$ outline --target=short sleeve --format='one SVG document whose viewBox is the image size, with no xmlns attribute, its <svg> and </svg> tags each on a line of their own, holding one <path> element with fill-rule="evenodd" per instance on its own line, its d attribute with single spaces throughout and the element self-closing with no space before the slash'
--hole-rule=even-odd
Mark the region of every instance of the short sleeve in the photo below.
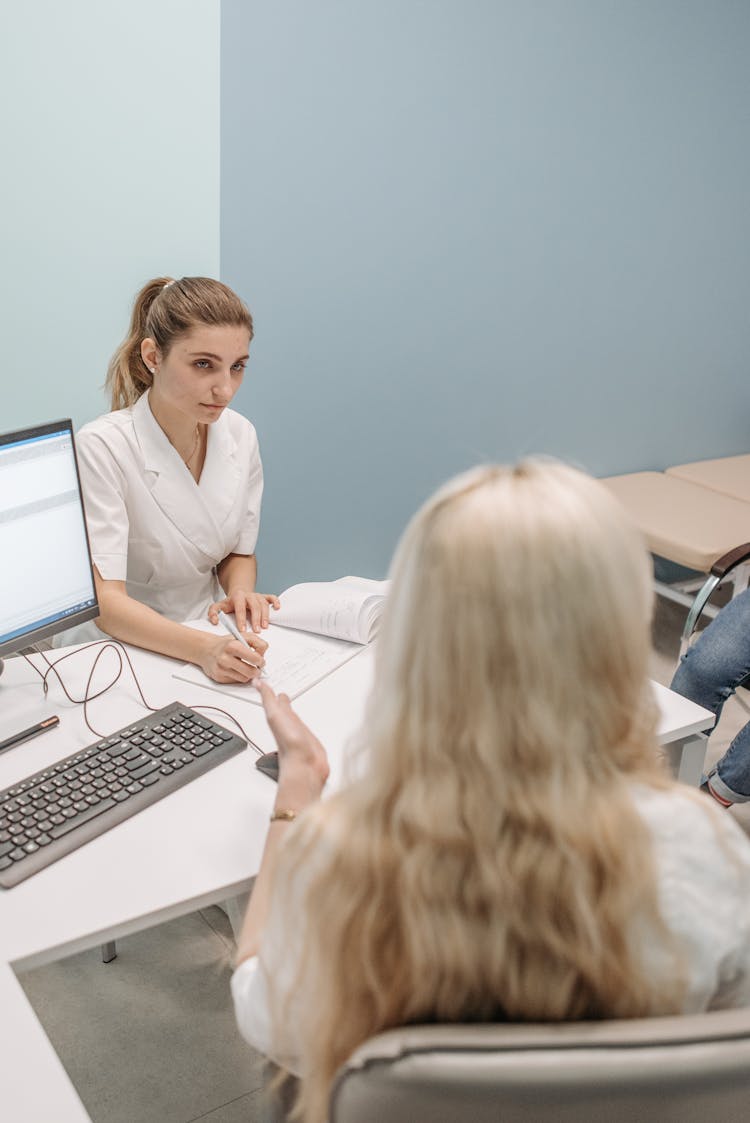
<svg viewBox="0 0 750 1123">
<path fill-rule="evenodd" d="M 125 497 L 125 483 L 121 470 L 109 450 L 102 435 L 84 427 L 76 437 L 76 446 L 87 525 L 93 562 L 104 580 L 125 581 L 127 572 L 129 521 Z"/>
<path fill-rule="evenodd" d="M 246 500 L 243 518 L 236 544 L 231 552 L 243 555 L 251 555 L 255 553 L 259 531 L 261 507 L 264 483 L 262 466 L 257 435 L 253 426 L 248 423 L 247 471 L 246 484 Z"/>
</svg>

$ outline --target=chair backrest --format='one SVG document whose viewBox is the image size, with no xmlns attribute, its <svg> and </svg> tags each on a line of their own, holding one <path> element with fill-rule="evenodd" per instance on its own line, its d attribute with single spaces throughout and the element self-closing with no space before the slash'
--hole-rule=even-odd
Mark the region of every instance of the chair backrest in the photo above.
<svg viewBox="0 0 750 1123">
<path fill-rule="evenodd" d="M 340 1070 L 332 1088 L 329 1123 L 532 1123 L 745 1123 L 750 1117 L 750 1008 L 677 1017 L 548 1025 L 425 1025 L 392 1030 L 366 1041 Z"/>
</svg>

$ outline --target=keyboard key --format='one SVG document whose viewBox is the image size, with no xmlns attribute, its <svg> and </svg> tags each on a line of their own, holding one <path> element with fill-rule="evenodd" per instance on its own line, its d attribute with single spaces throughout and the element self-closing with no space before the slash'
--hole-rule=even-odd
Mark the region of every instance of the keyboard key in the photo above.
<svg viewBox="0 0 750 1123">
<path fill-rule="evenodd" d="M 54 826 L 50 832 L 52 838 L 59 838 L 83 824 L 96 817 L 115 805 L 114 799 L 107 799 L 99 803 L 94 807 L 90 807 L 87 811 L 80 814 L 74 819 L 68 820 L 62 824 Z"/>
<path fill-rule="evenodd" d="M 107 755 L 111 758 L 115 758 L 127 752 L 132 747 L 128 741 L 118 741 L 114 744 L 107 748 Z"/>
<path fill-rule="evenodd" d="M 131 778 L 135 780 L 139 780 L 158 770 L 160 766 L 157 761 L 150 761 L 137 770 L 131 773 Z"/>
</svg>

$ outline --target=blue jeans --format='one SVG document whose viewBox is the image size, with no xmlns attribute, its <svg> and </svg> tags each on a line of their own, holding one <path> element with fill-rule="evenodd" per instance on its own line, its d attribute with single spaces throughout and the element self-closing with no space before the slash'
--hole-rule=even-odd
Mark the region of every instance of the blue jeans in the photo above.
<svg viewBox="0 0 750 1123">
<path fill-rule="evenodd" d="M 726 605 L 684 656 L 671 684 L 672 689 L 714 713 L 718 722 L 724 703 L 750 673 L 750 588 Z M 750 801 L 750 721 L 736 735 L 726 752 L 709 774 L 712 788 L 725 799 L 734 802 Z"/>
</svg>

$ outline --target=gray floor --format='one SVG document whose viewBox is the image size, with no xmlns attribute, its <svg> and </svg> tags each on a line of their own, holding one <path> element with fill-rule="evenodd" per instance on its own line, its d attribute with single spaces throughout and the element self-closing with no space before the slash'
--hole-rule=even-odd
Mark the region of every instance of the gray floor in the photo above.
<svg viewBox="0 0 750 1123">
<path fill-rule="evenodd" d="M 95 950 L 25 974 L 22 982 L 94 1123 L 251 1123 L 262 1118 L 262 1061 L 238 1039 L 229 998 L 230 959 L 233 945 L 231 929 L 224 913 L 213 907 L 118 942 L 118 958 L 106 967 Z M 666 601 L 657 603 L 652 676 L 668 686 L 675 665 L 684 610 Z M 709 760 L 721 754 L 733 734 L 750 716 L 737 701 L 732 700 L 709 747 Z M 750 806 L 730 811 L 750 833 Z"/>
<path fill-rule="evenodd" d="M 229 996 L 230 963 L 234 945 L 228 918 L 219 908 L 209 908 L 117 942 L 118 957 L 106 966 L 96 949 L 21 975 L 23 985 L 94 1123 L 251 1123 L 262 1118 L 263 1060 L 246 1046 L 237 1033 Z"/>
</svg>

